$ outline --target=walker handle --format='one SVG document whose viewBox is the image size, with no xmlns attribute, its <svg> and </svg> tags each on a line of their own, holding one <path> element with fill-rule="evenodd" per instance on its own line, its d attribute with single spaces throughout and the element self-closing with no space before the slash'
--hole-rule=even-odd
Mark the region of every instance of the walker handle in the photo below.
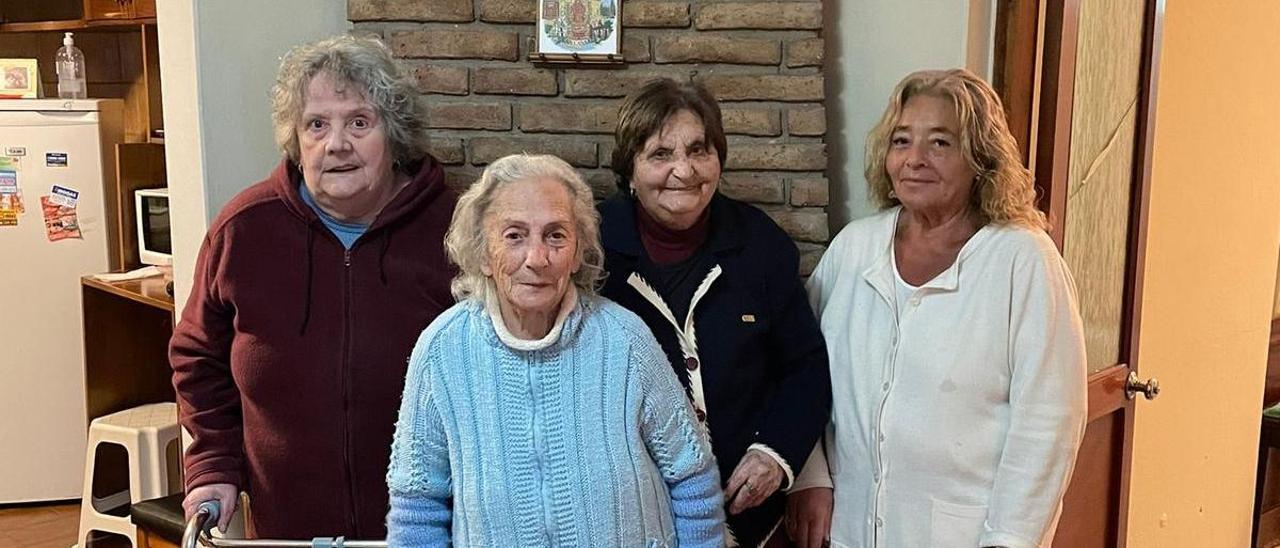
<svg viewBox="0 0 1280 548">
<path fill-rule="evenodd" d="M 221 512 L 220 502 L 216 500 L 208 500 L 199 504 L 196 510 L 187 522 L 182 539 L 182 548 L 197 548 L 200 535 L 207 535 L 218 522 Z"/>
</svg>

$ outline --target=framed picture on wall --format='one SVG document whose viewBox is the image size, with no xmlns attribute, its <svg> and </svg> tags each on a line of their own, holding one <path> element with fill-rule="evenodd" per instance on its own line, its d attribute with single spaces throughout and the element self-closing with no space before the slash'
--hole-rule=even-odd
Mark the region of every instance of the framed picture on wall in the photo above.
<svg viewBox="0 0 1280 548">
<path fill-rule="evenodd" d="M 536 0 L 538 4 L 537 40 L 534 49 L 530 54 L 530 59 L 536 62 L 551 63 L 624 63 L 621 51 L 621 18 L 622 0 Z"/>
<path fill-rule="evenodd" d="M 40 78 L 36 59 L 0 59 L 0 99 L 25 99 L 38 98 L 38 89 Z"/>
</svg>

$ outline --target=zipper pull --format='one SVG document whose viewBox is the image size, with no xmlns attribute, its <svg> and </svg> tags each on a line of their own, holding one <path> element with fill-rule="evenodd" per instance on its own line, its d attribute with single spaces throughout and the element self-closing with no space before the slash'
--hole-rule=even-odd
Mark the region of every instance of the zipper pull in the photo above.
<svg viewBox="0 0 1280 548">
<path fill-rule="evenodd" d="M 351 263 L 351 252 L 349 249 L 344 251 L 344 266 L 350 267 Z"/>
</svg>

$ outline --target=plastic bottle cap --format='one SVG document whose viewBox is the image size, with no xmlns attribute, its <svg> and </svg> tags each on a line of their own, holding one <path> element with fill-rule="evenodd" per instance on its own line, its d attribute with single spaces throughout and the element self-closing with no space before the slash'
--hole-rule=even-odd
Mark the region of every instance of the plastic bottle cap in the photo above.
<svg viewBox="0 0 1280 548">
<path fill-rule="evenodd" d="M 72 36 L 73 32 L 65 32 L 64 35 L 63 42 L 62 42 L 64 46 L 72 46 L 74 43 Z"/>
</svg>

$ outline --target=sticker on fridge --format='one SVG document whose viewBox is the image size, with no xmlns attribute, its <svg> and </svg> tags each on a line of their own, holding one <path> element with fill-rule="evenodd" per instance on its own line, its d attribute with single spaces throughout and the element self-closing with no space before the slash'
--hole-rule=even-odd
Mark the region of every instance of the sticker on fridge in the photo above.
<svg viewBox="0 0 1280 548">
<path fill-rule="evenodd" d="M 55 202 L 52 196 L 41 196 L 40 198 L 48 240 L 54 242 L 69 238 L 82 239 L 75 208 L 66 206 Z"/>
<path fill-rule="evenodd" d="M 70 188 L 57 185 L 53 185 L 50 197 L 50 201 L 58 205 L 61 205 L 73 209 L 77 207 L 78 201 L 78 196 L 79 192 Z"/>
<path fill-rule="evenodd" d="M 0 214 L 10 214 L 16 218 L 17 215 L 25 212 L 21 191 L 17 190 L 16 192 L 10 193 L 0 192 Z M 12 224 L 5 225 L 1 224 L 3 226 L 12 226 L 17 223 L 15 218 Z"/>
<path fill-rule="evenodd" d="M 46 158 L 46 167 L 68 167 L 68 155 L 64 152 L 47 152 L 45 156 Z"/>
<path fill-rule="evenodd" d="M 22 207 L 21 195 L 20 194 L 0 194 L 0 227 L 17 226 L 18 222 L 18 215 L 23 212 Z"/>
<path fill-rule="evenodd" d="M 17 193 L 18 189 L 18 173 L 15 171 L 10 171 L 0 167 L 0 194 L 13 193 Z"/>
<path fill-rule="evenodd" d="M 0 219 L 0 226 L 16 226 L 16 215 L 24 212 L 21 192 L 18 182 L 18 164 L 17 159 L 0 156 L 0 212 L 7 212 L 4 217 Z"/>
<path fill-rule="evenodd" d="M 18 188 L 17 172 L 6 170 L 0 167 L 0 194 L 5 193 L 15 193 Z"/>
<path fill-rule="evenodd" d="M 16 157 L 6 156 L 0 156 L 0 174 L 6 174 L 0 178 L 0 191 L 7 184 L 16 187 L 17 183 L 17 175 L 20 170 L 20 159 Z"/>
</svg>

